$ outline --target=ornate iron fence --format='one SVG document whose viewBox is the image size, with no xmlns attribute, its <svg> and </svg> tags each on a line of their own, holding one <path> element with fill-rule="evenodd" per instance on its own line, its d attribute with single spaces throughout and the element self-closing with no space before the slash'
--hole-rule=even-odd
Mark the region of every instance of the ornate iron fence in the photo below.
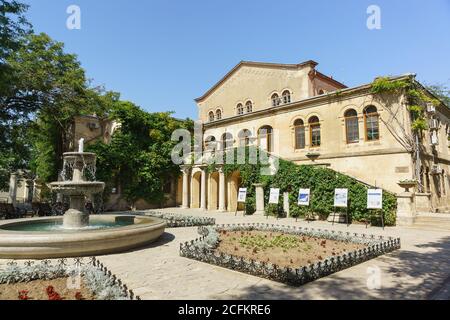
<svg viewBox="0 0 450 320">
<path fill-rule="evenodd" d="M 273 225 L 257 223 L 253 224 L 246 224 L 220 225 L 212 227 L 199 227 L 198 231 L 201 237 L 180 245 L 180 255 L 185 257 L 223 267 L 295 286 L 299 286 L 382 255 L 400 248 L 400 238 L 396 238 L 346 232 L 320 229 Z M 257 231 L 280 232 L 293 235 L 302 235 L 340 241 L 346 241 L 366 245 L 365 248 L 335 256 L 328 257 L 316 263 L 296 268 L 281 267 L 275 264 L 259 261 L 222 253 L 216 251 L 219 241 L 219 231 Z"/>
<path fill-rule="evenodd" d="M 166 220 L 167 224 L 167 227 L 171 228 L 184 227 L 204 226 L 215 225 L 215 219 L 206 217 L 187 216 L 179 214 L 151 211 L 146 211 L 145 215 Z"/>
<path fill-rule="evenodd" d="M 15 261 L 11 261 L 6 264 L 6 268 L 0 269 L 0 284 L 5 284 L 27 282 L 35 280 L 51 280 L 64 277 L 69 277 L 73 276 L 73 270 L 79 270 L 80 275 L 84 276 L 85 283 L 89 289 L 101 299 L 111 299 L 134 300 L 141 300 L 139 296 L 135 295 L 127 286 L 102 263 L 94 256 L 89 258 L 74 258 L 71 264 L 68 259 L 32 261 L 26 261 L 21 265 Z"/>
</svg>

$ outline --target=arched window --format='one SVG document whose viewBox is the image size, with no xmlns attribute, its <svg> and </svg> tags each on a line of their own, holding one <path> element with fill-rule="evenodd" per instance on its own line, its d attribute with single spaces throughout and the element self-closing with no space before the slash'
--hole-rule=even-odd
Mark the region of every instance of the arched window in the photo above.
<svg viewBox="0 0 450 320">
<path fill-rule="evenodd" d="M 214 150 L 216 146 L 216 138 L 213 136 L 208 136 L 205 140 L 205 149 L 210 150 Z"/>
<path fill-rule="evenodd" d="M 305 147 L 305 129 L 303 120 L 299 119 L 298 119 L 294 122 L 295 140 L 295 149 L 304 149 Z"/>
<path fill-rule="evenodd" d="M 273 150 L 273 128 L 269 126 L 262 126 L 258 131 L 258 144 L 261 149 L 266 151 L 268 152 L 272 152 Z"/>
<path fill-rule="evenodd" d="M 253 110 L 253 105 L 251 101 L 248 101 L 246 104 L 246 111 L 247 113 L 251 113 Z"/>
<path fill-rule="evenodd" d="M 209 116 L 208 117 L 210 122 L 214 121 L 215 119 L 215 115 L 213 111 L 211 111 L 210 113 L 209 111 Z"/>
<path fill-rule="evenodd" d="M 237 106 L 237 115 L 241 115 L 244 114 L 244 108 L 242 104 L 240 102 Z"/>
<path fill-rule="evenodd" d="M 359 141 L 359 128 L 357 112 L 353 109 L 350 109 L 346 111 L 344 115 L 345 119 L 346 139 L 346 140 L 348 144 L 353 143 L 358 143 Z"/>
<path fill-rule="evenodd" d="M 216 112 L 216 120 L 221 120 L 222 118 L 222 111 L 219 109 L 217 109 Z"/>
<path fill-rule="evenodd" d="M 319 89 L 318 91 L 318 95 L 322 95 L 326 93 L 325 92 L 323 89 Z"/>
<path fill-rule="evenodd" d="M 250 144 L 250 139 L 252 135 L 251 131 L 247 129 L 243 129 L 245 130 L 240 131 L 238 135 L 239 141 L 239 146 L 242 147 L 249 146 Z"/>
<path fill-rule="evenodd" d="M 222 150 L 226 150 L 226 149 L 234 147 L 233 146 L 233 135 L 230 133 L 224 133 L 222 136 Z"/>
<path fill-rule="evenodd" d="M 366 140 L 369 141 L 374 141 L 379 140 L 379 117 L 376 106 L 369 106 L 364 109 L 364 117 L 366 136 Z"/>
<path fill-rule="evenodd" d="M 289 90 L 285 90 L 282 94 L 283 103 L 286 104 L 290 103 L 291 101 L 291 94 Z"/>
<path fill-rule="evenodd" d="M 321 127 L 318 116 L 314 116 L 309 119 L 308 124 L 309 122 L 310 140 L 310 146 L 313 147 L 319 147 L 321 144 Z"/>
<path fill-rule="evenodd" d="M 280 100 L 279 95 L 275 93 L 276 94 L 273 94 L 271 98 L 272 102 L 272 106 L 275 107 L 280 105 Z"/>
</svg>

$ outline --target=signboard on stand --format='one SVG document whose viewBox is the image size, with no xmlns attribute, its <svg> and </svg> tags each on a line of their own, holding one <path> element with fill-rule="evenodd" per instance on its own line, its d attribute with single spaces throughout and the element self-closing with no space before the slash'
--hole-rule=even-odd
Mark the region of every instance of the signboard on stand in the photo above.
<svg viewBox="0 0 450 320">
<path fill-rule="evenodd" d="M 348 204 L 348 189 L 335 189 L 334 206 L 335 207 L 347 208 Z"/>
<path fill-rule="evenodd" d="M 383 191 L 382 189 L 370 189 L 368 190 L 367 203 L 367 208 L 370 209 L 382 209 L 382 205 Z"/>
<path fill-rule="evenodd" d="M 239 191 L 238 195 L 238 199 L 237 202 L 240 203 L 244 203 L 246 202 L 247 192 L 247 188 L 240 188 Z"/>
<path fill-rule="evenodd" d="M 270 189 L 269 204 L 278 204 L 279 202 L 280 193 L 280 189 L 278 188 L 272 188 Z"/>
<path fill-rule="evenodd" d="M 301 206 L 309 206 L 310 204 L 310 189 L 301 189 L 299 190 L 298 201 L 298 205 Z"/>
</svg>

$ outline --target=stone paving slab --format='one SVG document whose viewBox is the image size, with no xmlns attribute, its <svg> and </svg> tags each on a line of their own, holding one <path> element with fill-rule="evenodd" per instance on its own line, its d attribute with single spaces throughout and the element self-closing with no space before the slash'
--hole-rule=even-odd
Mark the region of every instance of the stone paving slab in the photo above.
<svg viewBox="0 0 450 320">
<path fill-rule="evenodd" d="M 167 229 L 162 239 L 155 244 L 147 248 L 127 253 L 100 257 L 101 261 L 139 295 L 144 299 L 425 299 L 450 276 L 450 231 L 427 231 L 396 227 L 385 229 L 370 227 L 366 229 L 364 225 L 334 225 L 324 222 L 308 222 L 285 219 L 278 220 L 259 216 L 245 217 L 227 213 L 205 213 L 198 210 L 183 210 L 176 208 L 161 211 L 192 215 L 215 217 L 217 223 L 251 223 L 255 222 L 285 225 L 294 225 L 390 236 L 401 237 L 402 249 L 339 272 L 300 287 L 291 287 L 283 284 L 184 258 L 179 256 L 179 243 L 198 238 L 197 228 L 187 228 Z M 368 289 L 367 283 L 369 275 L 368 270 L 375 267 L 381 271 L 381 289 Z"/>
<path fill-rule="evenodd" d="M 370 227 L 366 229 L 364 225 L 332 225 L 326 222 L 306 222 L 288 218 L 279 220 L 257 216 L 243 217 L 228 213 L 207 213 L 194 209 L 184 210 L 174 208 L 161 211 L 190 215 L 214 217 L 218 224 L 237 223 L 265 223 L 319 228 L 400 237 L 402 244 L 402 249 L 344 270 L 300 287 L 294 287 L 185 258 L 179 256 L 180 243 L 198 238 L 197 228 L 170 228 L 157 242 L 146 247 L 124 253 L 97 257 L 131 289 L 143 299 L 242 299 L 411 299 L 425 299 L 430 298 L 447 299 L 450 274 L 450 230 L 438 231 L 396 227 L 388 228 L 384 231 L 380 228 Z M 367 285 L 370 268 L 378 268 L 381 272 L 381 289 L 369 289 Z M 6 262 L 0 260 L 0 266 Z"/>
</svg>

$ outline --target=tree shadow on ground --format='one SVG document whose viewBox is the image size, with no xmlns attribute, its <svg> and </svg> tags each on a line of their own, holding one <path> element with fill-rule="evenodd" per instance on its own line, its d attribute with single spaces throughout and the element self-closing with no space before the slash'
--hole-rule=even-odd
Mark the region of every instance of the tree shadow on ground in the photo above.
<svg viewBox="0 0 450 320">
<path fill-rule="evenodd" d="M 294 287 L 263 280 L 256 284 L 240 289 L 238 293 L 231 296 L 236 299 L 248 300 L 252 299 L 259 300 L 271 299 L 282 300 L 303 300 L 326 299 L 349 300 L 381 299 L 386 300 L 417 299 L 432 299 L 443 286 L 449 286 L 450 274 L 450 237 L 445 237 L 436 241 L 415 245 L 418 251 L 404 250 L 399 250 L 365 262 L 365 263 L 304 285 L 300 287 Z M 381 270 L 382 287 L 378 289 L 368 290 L 367 283 L 366 267 L 378 266 Z M 361 267 L 365 270 L 361 274 Z M 352 269 L 355 271 L 352 276 Z M 359 267 L 359 271 L 354 269 Z"/>
<path fill-rule="evenodd" d="M 433 297 L 434 293 L 440 289 L 447 281 L 450 274 L 450 237 L 445 237 L 435 241 L 415 245 L 419 251 L 403 250 L 397 251 L 389 255 L 379 257 L 381 261 L 390 265 L 386 272 L 391 273 L 396 280 L 396 286 L 390 290 L 393 297 L 403 299 L 429 299 Z M 405 278 L 412 280 L 406 283 Z"/>
<path fill-rule="evenodd" d="M 120 252 L 120 254 L 131 253 L 137 252 L 148 249 L 156 247 L 164 246 L 175 240 L 175 235 L 172 234 L 167 232 L 165 232 L 154 242 L 152 242 L 144 245 Z M 107 256 L 111 254 L 106 254 L 102 256 Z M 101 255 L 98 256 L 101 257 Z"/>
</svg>

